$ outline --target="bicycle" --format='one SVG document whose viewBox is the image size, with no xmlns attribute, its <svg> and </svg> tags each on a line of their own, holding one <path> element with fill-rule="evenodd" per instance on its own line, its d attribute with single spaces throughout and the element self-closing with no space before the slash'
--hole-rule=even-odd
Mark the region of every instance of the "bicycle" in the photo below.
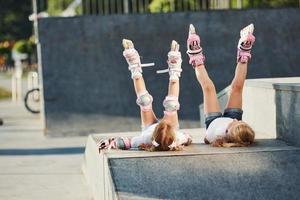
<svg viewBox="0 0 300 200">
<path fill-rule="evenodd" d="M 24 101 L 26 109 L 30 112 L 34 114 L 36 114 L 40 113 L 40 89 L 38 88 L 34 88 L 30 90 L 25 94 Z"/>
<path fill-rule="evenodd" d="M 28 87 L 29 89 L 26 94 L 24 98 L 25 108 L 30 112 L 34 114 L 36 114 L 40 113 L 40 90 L 38 86 L 38 73 L 36 72 L 30 72 L 28 75 L 27 82 L 28 80 Z"/>
</svg>

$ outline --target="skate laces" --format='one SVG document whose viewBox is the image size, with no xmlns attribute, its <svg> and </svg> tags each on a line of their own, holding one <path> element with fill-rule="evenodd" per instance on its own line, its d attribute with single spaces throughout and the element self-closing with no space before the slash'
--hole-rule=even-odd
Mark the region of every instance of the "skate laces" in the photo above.
<svg viewBox="0 0 300 200">
<path fill-rule="evenodd" d="M 254 29 L 254 25 L 252 24 L 251 24 L 247 26 L 240 31 L 240 39 L 238 45 L 238 49 L 242 50 L 243 51 L 250 51 L 254 42 L 255 42 L 255 38 L 253 34 Z"/>
<path fill-rule="evenodd" d="M 192 64 L 194 68 L 195 67 L 200 64 L 203 64 L 205 59 L 204 55 L 202 53 L 202 49 L 200 43 L 200 39 L 199 35 L 196 34 L 195 27 L 191 24 L 190 23 L 189 31 L 189 35 L 187 41 L 187 53 L 190 59 L 189 60 L 189 64 Z"/>
<path fill-rule="evenodd" d="M 254 29 L 254 25 L 252 24 L 251 24 L 247 26 L 240 31 L 240 37 L 237 48 L 237 62 L 241 62 L 244 63 L 249 62 L 247 61 L 251 59 L 251 50 L 254 43 L 255 42 L 255 38 L 253 34 Z"/>
<path fill-rule="evenodd" d="M 165 73 L 169 72 L 170 78 L 170 80 L 178 80 L 181 75 L 182 70 L 181 65 L 182 61 L 181 56 L 181 54 L 179 50 L 179 45 L 174 39 L 171 44 L 171 49 L 168 54 L 168 58 L 167 62 L 168 64 L 168 68 L 163 70 L 157 70 L 158 75 L 159 74 L 161 73 Z"/>
<path fill-rule="evenodd" d="M 170 80 L 178 80 L 181 75 L 182 70 L 181 65 L 182 61 L 181 57 L 181 53 L 177 51 L 170 51 L 168 54 L 168 59 L 167 64 L 168 62 L 169 72 Z"/>
<path fill-rule="evenodd" d="M 137 51 L 133 48 L 131 49 L 125 49 L 123 53 L 124 56 L 129 66 L 129 69 L 141 68 L 141 64 L 140 57 Z"/>
<path fill-rule="evenodd" d="M 178 51 L 170 51 L 168 54 L 168 61 L 167 61 L 169 68 L 170 71 L 177 71 L 181 72 L 182 71 L 181 66 L 182 61 L 181 57 L 181 53 Z"/>
<path fill-rule="evenodd" d="M 96 140 L 96 143 L 99 149 L 99 150 L 106 149 L 116 149 L 115 138 L 111 137 L 113 138 L 104 139 Z"/>
<path fill-rule="evenodd" d="M 189 55 L 193 55 L 198 54 L 202 52 L 202 49 L 200 45 L 200 37 L 195 33 L 189 33 L 189 36 L 187 42 L 187 52 Z"/>
<path fill-rule="evenodd" d="M 139 54 L 135 48 L 133 43 L 131 40 L 123 39 L 122 43 L 125 50 L 123 51 L 123 55 L 125 58 L 129 66 L 128 68 L 131 72 L 132 79 L 133 78 L 138 77 L 142 75 L 142 67 L 148 67 L 156 65 L 153 63 L 149 63 L 141 64 L 141 60 Z"/>
</svg>

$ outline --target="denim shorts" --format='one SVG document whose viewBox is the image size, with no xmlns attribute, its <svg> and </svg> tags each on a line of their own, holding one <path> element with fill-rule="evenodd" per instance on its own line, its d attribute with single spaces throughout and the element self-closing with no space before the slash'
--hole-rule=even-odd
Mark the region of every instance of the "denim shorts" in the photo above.
<svg viewBox="0 0 300 200">
<path fill-rule="evenodd" d="M 226 117 L 239 120 L 242 120 L 243 110 L 239 108 L 228 108 L 226 109 L 225 109 L 223 114 L 220 112 L 214 112 L 205 114 L 205 119 L 206 129 L 208 128 L 211 122 L 218 118 L 222 117 Z"/>
</svg>

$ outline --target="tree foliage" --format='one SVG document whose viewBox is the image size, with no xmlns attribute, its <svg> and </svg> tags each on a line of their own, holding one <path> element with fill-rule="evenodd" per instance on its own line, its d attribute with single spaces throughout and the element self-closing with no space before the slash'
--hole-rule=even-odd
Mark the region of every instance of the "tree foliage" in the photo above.
<svg viewBox="0 0 300 200">
<path fill-rule="evenodd" d="M 32 23 L 28 20 L 28 16 L 30 15 L 32 11 L 31 0 L 0 0 L 0 41 L 7 40 L 17 40 L 27 38 L 29 38 L 32 33 Z"/>
<path fill-rule="evenodd" d="M 185 7 L 194 8 L 196 5 L 197 7 L 198 2 L 193 0 L 181 0 L 180 2 L 175 0 L 152 0 L 149 6 L 149 9 L 151 13 L 168 12 L 174 12 L 176 8 L 176 4 L 180 3 L 180 5 L 184 5 Z"/>
<path fill-rule="evenodd" d="M 229 8 L 241 8 L 237 5 L 239 5 L 243 8 L 271 8 L 292 7 L 300 7 L 299 3 L 300 4 L 299 0 L 225 0 L 215 1 L 209 0 L 206 8 L 209 9 L 214 9 L 218 8 L 218 4 L 223 3 L 226 1 L 228 2 Z M 149 6 L 149 9 L 151 13 L 165 12 L 184 11 L 193 10 L 193 8 L 199 8 L 201 3 L 201 1 L 188 0 L 152 0 Z M 178 5 L 184 5 L 182 6 L 186 9 L 177 9 Z"/>
<path fill-rule="evenodd" d="M 272 8 L 289 7 L 299 7 L 299 0 L 243 0 L 242 3 L 243 3 L 243 7 L 248 8 L 248 7 L 255 8 Z"/>
</svg>

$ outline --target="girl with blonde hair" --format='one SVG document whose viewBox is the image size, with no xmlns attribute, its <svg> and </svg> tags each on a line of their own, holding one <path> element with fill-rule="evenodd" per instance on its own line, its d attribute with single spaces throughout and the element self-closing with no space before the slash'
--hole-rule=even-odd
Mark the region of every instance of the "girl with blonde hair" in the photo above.
<svg viewBox="0 0 300 200">
<path fill-rule="evenodd" d="M 203 93 L 204 109 L 206 129 L 205 143 L 217 147 L 242 147 L 250 145 L 253 143 L 255 134 L 252 128 L 242 120 L 242 94 L 245 78 L 246 80 L 247 69 L 251 56 L 251 49 L 255 39 L 253 35 L 254 27 L 252 23 L 240 31 L 240 37 L 237 48 L 237 63 L 234 77 L 231 84 L 231 90 L 227 104 L 223 114 L 221 112 L 214 84 L 208 75 L 204 63 L 205 60 L 200 43 L 200 37 L 196 33 L 194 26 L 190 25 L 189 35 L 187 42 L 187 53 L 190 59 L 189 62 L 194 68 L 197 79 L 201 86 Z"/>
<path fill-rule="evenodd" d="M 123 43 L 124 50 L 123 54 L 129 66 L 128 68 L 131 73 L 131 77 L 133 81 L 135 92 L 137 97 L 136 102 L 139 105 L 142 125 L 142 130 L 140 135 L 132 138 L 121 137 L 108 140 L 103 140 L 99 148 L 113 148 L 124 149 L 137 148 L 152 151 L 161 151 L 178 150 L 185 145 L 189 145 L 192 141 L 190 136 L 179 131 L 178 115 L 177 112 L 180 106 L 178 99 L 179 95 L 179 79 L 182 71 L 181 64 L 182 63 L 181 54 L 179 50 L 179 44 L 173 40 L 171 45 L 171 49 L 168 55 L 168 61 L 167 59 L 168 66 L 169 78 L 168 93 L 163 102 L 164 109 L 164 115 L 162 120 L 158 120 L 152 108 L 152 103 L 153 99 L 147 90 L 142 74 L 142 66 L 139 55 L 132 41 L 125 39 L 124 38 Z"/>
</svg>

